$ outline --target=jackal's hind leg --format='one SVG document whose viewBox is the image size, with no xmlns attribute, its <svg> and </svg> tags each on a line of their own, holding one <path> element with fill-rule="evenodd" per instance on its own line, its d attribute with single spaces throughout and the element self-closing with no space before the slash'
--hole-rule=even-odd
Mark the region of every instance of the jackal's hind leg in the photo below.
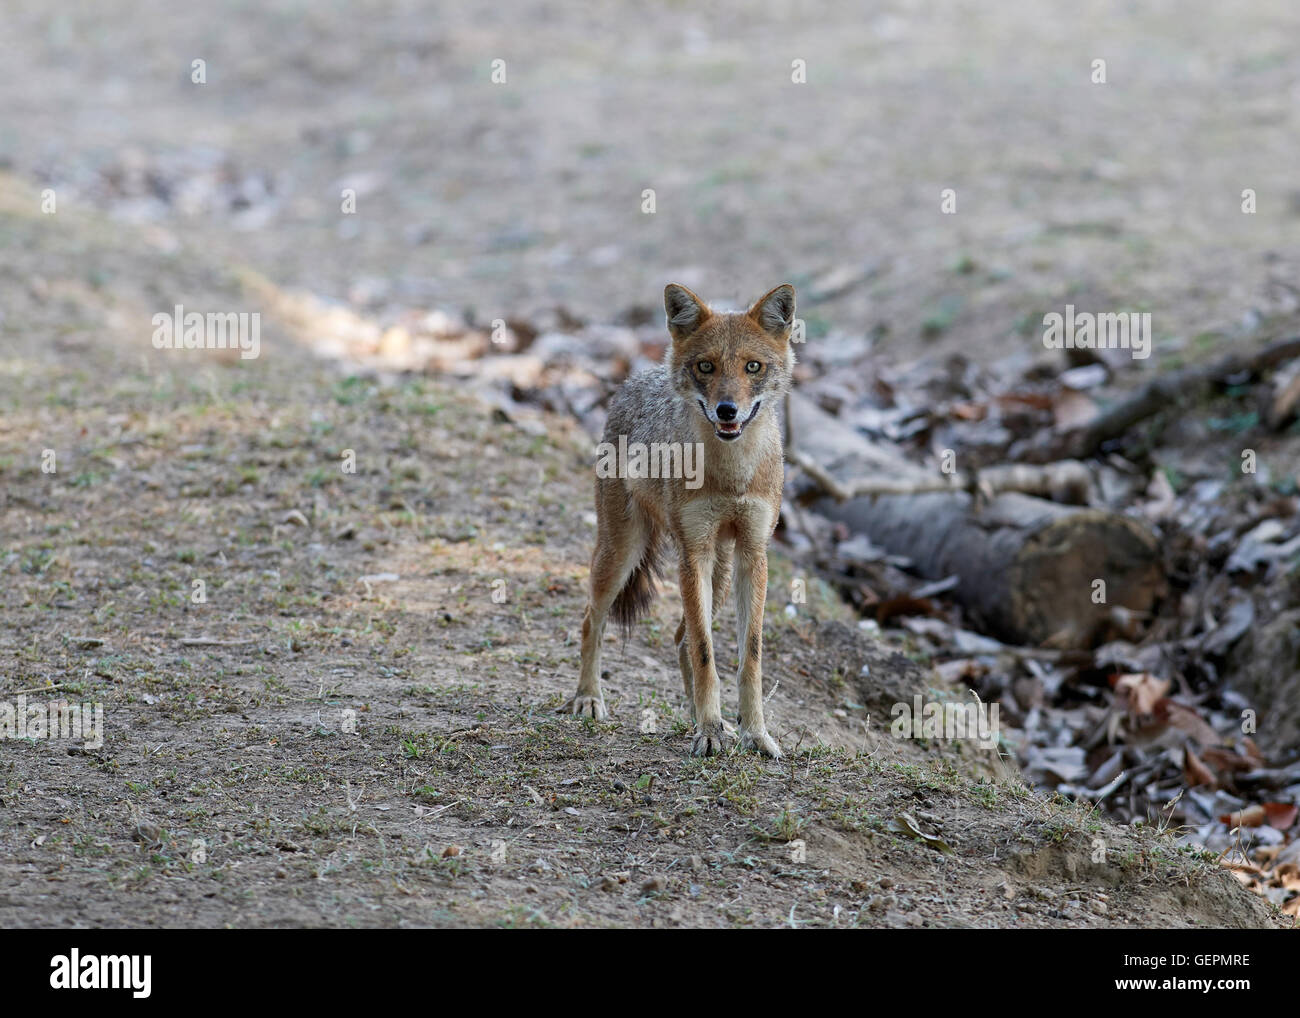
<svg viewBox="0 0 1300 1018">
<path fill-rule="evenodd" d="M 609 514 L 602 511 L 591 571 L 589 600 L 582 625 L 581 662 L 577 691 L 556 712 L 589 716 L 601 721 L 608 716 L 600 686 L 600 661 L 606 621 L 616 598 L 647 554 L 652 537 L 650 529 L 637 512 L 624 513 L 616 525 Z"/>
</svg>

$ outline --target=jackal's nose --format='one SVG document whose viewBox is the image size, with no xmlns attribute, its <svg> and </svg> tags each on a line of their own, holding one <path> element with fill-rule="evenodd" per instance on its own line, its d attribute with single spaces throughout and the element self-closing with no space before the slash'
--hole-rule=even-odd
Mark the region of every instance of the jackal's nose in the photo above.
<svg viewBox="0 0 1300 1018">
<path fill-rule="evenodd" d="M 735 420 L 738 414 L 738 407 L 732 402 L 728 401 L 718 402 L 716 409 L 716 413 L 719 420 L 725 422 L 730 422 Z"/>
</svg>

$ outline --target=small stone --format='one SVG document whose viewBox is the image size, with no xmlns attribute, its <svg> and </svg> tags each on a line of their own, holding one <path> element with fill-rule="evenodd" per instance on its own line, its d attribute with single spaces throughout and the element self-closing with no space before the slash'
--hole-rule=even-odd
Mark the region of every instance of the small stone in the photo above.
<svg viewBox="0 0 1300 1018">
<path fill-rule="evenodd" d="M 136 829 L 136 839 L 147 845 L 151 846 L 161 844 L 163 837 L 163 832 L 161 828 L 155 825 L 149 824 L 139 824 Z"/>
</svg>

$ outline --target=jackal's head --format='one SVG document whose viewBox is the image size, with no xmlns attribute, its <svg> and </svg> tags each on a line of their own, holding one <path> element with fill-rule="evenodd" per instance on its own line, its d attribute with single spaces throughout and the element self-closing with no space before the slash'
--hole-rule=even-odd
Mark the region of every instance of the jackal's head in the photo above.
<svg viewBox="0 0 1300 1018">
<path fill-rule="evenodd" d="M 674 283 L 665 288 L 665 306 L 672 343 L 669 360 L 674 388 L 684 400 L 696 407 L 713 427 L 716 437 L 725 442 L 734 441 L 765 412 L 772 412 L 780 397 L 790 388 L 794 358 L 789 338 L 795 313 L 795 292 L 791 284 L 782 284 L 766 294 L 746 312 L 714 312 L 691 291 Z"/>
</svg>

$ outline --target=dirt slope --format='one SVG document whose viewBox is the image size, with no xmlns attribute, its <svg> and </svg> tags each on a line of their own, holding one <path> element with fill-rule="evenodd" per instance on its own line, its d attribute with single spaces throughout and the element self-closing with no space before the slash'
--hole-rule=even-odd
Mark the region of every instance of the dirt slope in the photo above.
<svg viewBox="0 0 1300 1018">
<path fill-rule="evenodd" d="M 50 740 L 0 741 L 0 925 L 611 925 L 1258 926 L 1280 921 L 1209 862 L 1181 853 L 1155 831 L 1122 831 L 1070 803 L 1042 801 L 972 744 L 893 740 L 887 729 L 889 706 L 914 694 L 956 697 L 902 655 L 858 630 L 817 586 L 793 619 L 784 612 L 791 567 L 775 562 L 767 638 L 770 715 L 788 757 L 687 758 L 686 718 L 669 643 L 677 597 L 668 587 L 653 617 L 607 658 L 611 722 L 579 721 L 552 713 L 574 681 L 590 526 L 588 443 L 560 423 L 537 435 L 430 379 L 368 380 L 309 359 L 273 318 L 264 321 L 262 357 L 250 361 L 152 349 L 150 315 L 169 306 L 257 310 L 235 272 L 191 250 L 155 251 L 144 234 L 96 220 L 38 214 L 34 193 L 0 177 L 0 285 L 6 294 L 0 390 L 0 702 L 99 701 L 108 727 L 101 750 Z M 946 853 L 894 828 L 903 812 L 951 848 Z M 719 631 L 720 647 L 733 654 L 729 610 Z M 56 450 L 57 473 L 41 472 L 43 450 Z M 356 473 L 341 470 L 343 450 L 355 451 Z M 201 636 L 229 642 L 205 647 L 181 643 Z M 734 715 L 734 681 L 723 689 Z"/>
</svg>

